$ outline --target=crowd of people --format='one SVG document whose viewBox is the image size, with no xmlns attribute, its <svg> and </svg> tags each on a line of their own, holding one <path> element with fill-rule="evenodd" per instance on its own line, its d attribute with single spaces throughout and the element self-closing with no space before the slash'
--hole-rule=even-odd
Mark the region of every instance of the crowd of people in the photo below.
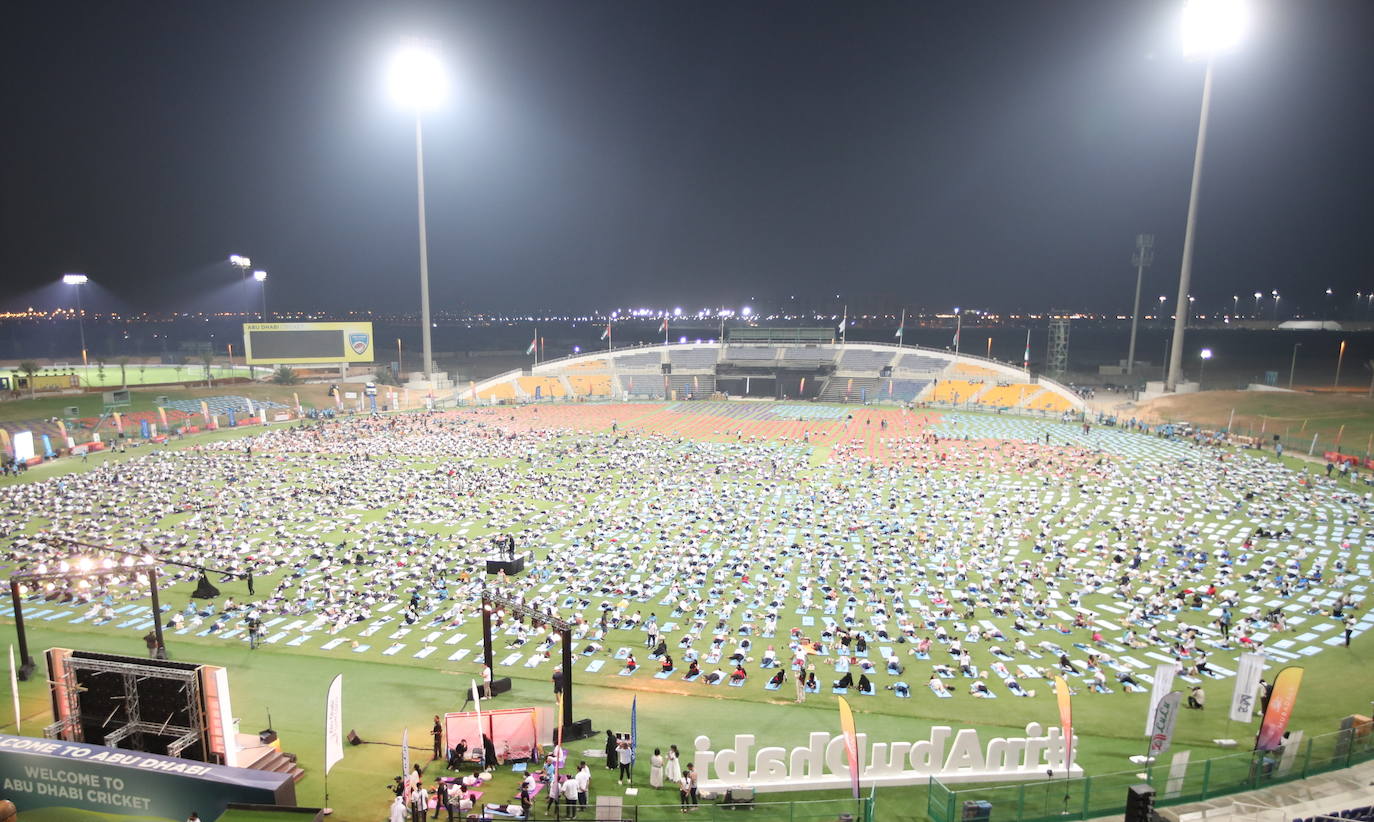
<svg viewBox="0 0 1374 822">
<path fill-rule="evenodd" d="M 576 433 L 511 413 L 429 413 L 320 420 L 195 447 L 162 450 L 51 479 L 0 488 L 0 529 L 12 569 L 55 566 L 75 553 L 67 538 L 158 557 L 164 586 L 194 582 L 205 565 L 216 582 L 255 579 L 255 594 L 171 604 L 162 618 L 170 628 L 246 641 L 248 625 L 292 619 L 293 633 L 358 641 L 378 629 L 436 635 L 472 625 L 485 587 L 573 623 L 578 661 L 616 660 L 602 673 L 779 691 L 791 679 L 798 702 L 824 689 L 909 699 L 928 669 L 930 696 L 1036 697 L 1036 682 L 1061 673 L 1090 692 L 1136 691 L 1162 656 L 1187 680 L 1227 676 L 1239 650 L 1262 649 L 1283 659 L 1273 640 L 1326 623 L 1361 631 L 1358 564 L 1365 563 L 1370 497 L 1337 476 L 1300 472 L 1254 453 L 1202 447 L 1104 428 L 958 414 L 914 420 L 907 411 L 861 412 L 840 424 L 882 431 L 886 458 L 874 459 L 854 440 L 838 440 L 828 450 L 759 440 L 700 440 L 622 430 Z M 28 598 L 73 603 L 94 624 L 113 622 L 117 606 L 147 596 L 135 572 L 24 591 Z M 559 663 L 554 637 L 512 619 L 497 619 L 501 643 L 531 668 Z M 482 568 L 494 536 L 531 560 L 524 578 L 486 577 Z"/>
</svg>

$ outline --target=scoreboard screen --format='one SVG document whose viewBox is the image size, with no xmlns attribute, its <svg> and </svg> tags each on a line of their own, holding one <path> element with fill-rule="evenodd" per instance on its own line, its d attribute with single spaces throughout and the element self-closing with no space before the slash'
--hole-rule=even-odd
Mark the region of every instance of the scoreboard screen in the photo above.
<svg viewBox="0 0 1374 822">
<path fill-rule="evenodd" d="M 247 323 L 243 326 L 246 361 L 250 364 L 311 364 L 353 362 L 372 362 L 374 358 L 372 324 L 368 322 L 301 322 L 297 323 Z"/>
</svg>

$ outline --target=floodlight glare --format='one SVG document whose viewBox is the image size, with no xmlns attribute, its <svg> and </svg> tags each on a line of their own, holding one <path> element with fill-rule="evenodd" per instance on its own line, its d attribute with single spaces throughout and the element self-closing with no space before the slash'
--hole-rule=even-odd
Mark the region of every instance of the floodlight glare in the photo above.
<svg viewBox="0 0 1374 822">
<path fill-rule="evenodd" d="M 267 278 L 267 272 L 264 270 L 255 270 L 252 275 L 254 280 L 258 282 L 264 282 Z"/>
<path fill-rule="evenodd" d="M 240 255 L 234 254 L 229 256 L 229 263 L 234 266 L 241 268 L 249 268 L 252 264 L 250 258 Z"/>
<path fill-rule="evenodd" d="M 1249 14 L 1245 0 L 1186 0 L 1183 15 L 1183 51 L 1186 56 L 1205 56 L 1234 48 L 1242 38 L 1247 27 Z"/>
<path fill-rule="evenodd" d="M 1201 349 L 1200 354 L 1201 359 L 1206 360 L 1212 358 L 1213 354 L 1212 350 L 1209 348 Z"/>
<path fill-rule="evenodd" d="M 421 44 L 410 44 L 401 50 L 393 59 L 389 74 L 390 89 L 395 100 L 403 105 L 419 110 L 434 108 L 444 96 L 447 90 L 447 77 L 441 60 L 435 51 Z"/>
<path fill-rule="evenodd" d="M 62 281 L 68 285 L 84 285 L 91 280 L 84 274 L 62 274 Z"/>
</svg>

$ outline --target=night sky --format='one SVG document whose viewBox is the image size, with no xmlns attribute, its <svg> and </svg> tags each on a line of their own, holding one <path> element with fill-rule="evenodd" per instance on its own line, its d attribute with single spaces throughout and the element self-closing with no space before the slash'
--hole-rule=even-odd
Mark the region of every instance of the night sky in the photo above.
<svg viewBox="0 0 1374 822">
<path fill-rule="evenodd" d="M 746 300 L 889 297 L 932 308 L 973 305 L 998 310 L 1062 308 L 1129 311 L 1134 235 L 1153 231 L 1158 252 L 1145 287 L 1147 301 L 1176 290 L 1203 70 L 1179 55 L 1180 2 L 996 0 L 992 2 L 516 0 L 450 3 L 242 2 L 25 2 L 8 5 L 2 43 L 6 119 L 0 197 L 0 263 L 7 305 L 65 298 L 52 284 L 65 270 L 91 275 L 90 302 L 151 310 L 243 300 L 226 256 L 244 253 L 270 272 L 268 299 L 275 309 L 415 310 L 418 296 L 413 119 L 386 95 L 386 59 L 408 35 L 439 41 L 452 70 L 452 95 L 424 124 L 432 290 L 435 309 L 582 310 L 630 305 L 737 305 Z M 1294 304 L 1317 311 L 1329 286 L 1345 301 L 1374 287 L 1374 166 L 1373 3 L 1363 0 L 1255 2 L 1251 31 L 1238 51 L 1218 58 L 1193 288 L 1209 311 L 1275 288 Z"/>
</svg>

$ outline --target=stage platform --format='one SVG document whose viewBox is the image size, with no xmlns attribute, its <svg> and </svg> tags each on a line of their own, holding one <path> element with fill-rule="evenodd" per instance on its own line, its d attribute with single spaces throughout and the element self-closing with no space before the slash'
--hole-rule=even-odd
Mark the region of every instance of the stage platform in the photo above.
<svg viewBox="0 0 1374 822">
<path fill-rule="evenodd" d="M 495 574 L 504 572 L 506 576 L 514 576 L 522 573 L 525 567 L 525 554 L 519 554 L 514 559 L 486 558 L 486 574 Z"/>
</svg>

